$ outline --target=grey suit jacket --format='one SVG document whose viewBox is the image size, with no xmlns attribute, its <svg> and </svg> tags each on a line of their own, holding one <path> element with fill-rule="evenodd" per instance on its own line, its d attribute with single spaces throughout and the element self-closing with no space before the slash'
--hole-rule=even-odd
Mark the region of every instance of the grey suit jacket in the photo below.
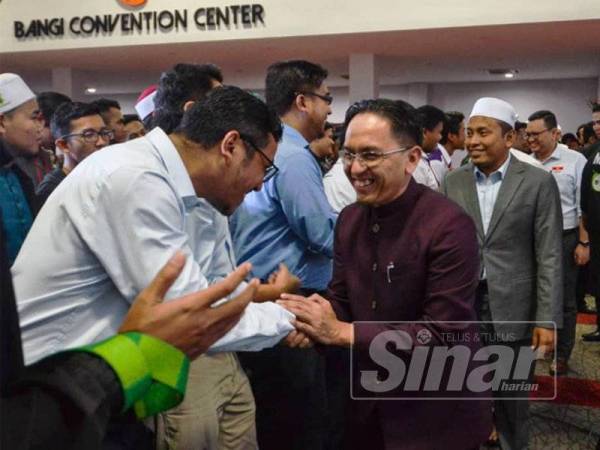
<svg viewBox="0 0 600 450">
<path fill-rule="evenodd" d="M 442 192 L 463 207 L 476 224 L 480 253 L 480 264 L 485 267 L 488 284 L 490 310 L 493 321 L 555 321 L 558 327 L 562 327 L 562 216 L 559 190 L 551 174 L 511 157 L 508 168 L 498 194 L 487 233 L 484 235 L 473 164 L 469 163 L 449 173 L 442 188 Z M 513 339 L 525 339 L 530 337 L 533 326 L 500 324 L 495 324 L 495 331 L 504 335 L 511 335 Z"/>
</svg>

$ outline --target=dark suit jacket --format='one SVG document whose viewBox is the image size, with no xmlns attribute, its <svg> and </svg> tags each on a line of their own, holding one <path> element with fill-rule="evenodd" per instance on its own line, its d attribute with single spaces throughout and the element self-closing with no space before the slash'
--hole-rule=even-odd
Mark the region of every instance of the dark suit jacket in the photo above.
<svg viewBox="0 0 600 450">
<path fill-rule="evenodd" d="M 559 191 L 553 176 L 545 171 L 523 162 L 511 156 L 509 166 L 499 191 L 487 233 L 484 235 L 473 167 L 472 162 L 447 174 L 442 190 L 448 197 L 456 202 L 469 214 L 476 224 L 481 261 L 485 267 L 488 284 L 490 308 L 493 321 L 555 321 L 558 327 L 562 327 L 562 217 Z M 495 331 L 505 336 L 513 336 L 512 340 L 527 339 L 531 336 L 532 326 L 523 325 L 495 324 Z"/>
<path fill-rule="evenodd" d="M 376 334 L 391 329 L 406 331 L 414 339 L 421 330 L 427 329 L 432 337 L 431 344 L 443 344 L 449 334 L 456 335 L 470 326 L 462 324 L 422 324 L 415 321 L 475 321 L 474 298 L 479 273 L 474 222 L 461 209 L 438 193 L 411 180 L 407 189 L 399 198 L 378 208 L 355 204 L 346 207 L 339 216 L 335 234 L 333 275 L 327 294 L 339 318 L 346 321 L 380 321 L 374 324 L 355 326 L 355 348 L 364 355 Z M 489 436 L 491 425 L 491 405 L 488 401 L 477 400 L 400 400 L 352 401 L 354 418 L 360 423 L 376 411 L 384 437 L 386 448 L 419 449 L 439 448 L 460 449 L 475 447 Z M 410 321 L 404 324 L 386 325 L 390 321 Z M 462 397 L 465 392 L 458 392 L 455 396 Z M 469 344 L 476 351 L 477 345 Z"/>
</svg>

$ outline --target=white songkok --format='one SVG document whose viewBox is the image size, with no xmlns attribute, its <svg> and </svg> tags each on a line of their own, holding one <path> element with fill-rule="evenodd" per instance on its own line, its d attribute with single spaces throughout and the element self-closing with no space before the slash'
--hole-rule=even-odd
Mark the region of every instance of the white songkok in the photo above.
<svg viewBox="0 0 600 450">
<path fill-rule="evenodd" d="M 502 121 L 513 127 L 517 120 L 518 116 L 513 106 L 504 100 L 490 97 L 485 97 L 477 100 L 469 117 L 470 118 L 474 116 L 480 116 L 487 117 Z"/>
<path fill-rule="evenodd" d="M 27 85 L 20 76 L 10 73 L 2 73 L 0 76 L 0 113 L 5 113 L 14 109 L 31 100 L 37 98 L 33 92 Z"/>
</svg>

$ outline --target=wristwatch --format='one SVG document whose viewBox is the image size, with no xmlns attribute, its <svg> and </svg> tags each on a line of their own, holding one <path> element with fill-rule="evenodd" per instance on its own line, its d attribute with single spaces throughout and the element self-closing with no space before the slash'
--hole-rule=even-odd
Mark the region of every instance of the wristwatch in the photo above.
<svg viewBox="0 0 600 450">
<path fill-rule="evenodd" d="M 589 247 L 590 244 L 588 240 L 588 242 L 584 242 L 580 240 L 579 242 L 578 240 L 578 245 L 581 245 L 585 247 Z"/>
</svg>

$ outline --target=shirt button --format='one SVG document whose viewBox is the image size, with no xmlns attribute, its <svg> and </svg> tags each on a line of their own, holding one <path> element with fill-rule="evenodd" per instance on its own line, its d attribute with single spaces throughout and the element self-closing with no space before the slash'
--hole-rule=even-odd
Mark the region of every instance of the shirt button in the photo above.
<svg viewBox="0 0 600 450">
<path fill-rule="evenodd" d="M 372 267 L 372 270 L 373 272 L 377 271 L 377 263 L 374 263 Z"/>
<path fill-rule="evenodd" d="M 380 229 L 379 223 L 378 225 L 377 223 L 372 226 L 372 232 L 374 233 L 378 233 Z"/>
</svg>

